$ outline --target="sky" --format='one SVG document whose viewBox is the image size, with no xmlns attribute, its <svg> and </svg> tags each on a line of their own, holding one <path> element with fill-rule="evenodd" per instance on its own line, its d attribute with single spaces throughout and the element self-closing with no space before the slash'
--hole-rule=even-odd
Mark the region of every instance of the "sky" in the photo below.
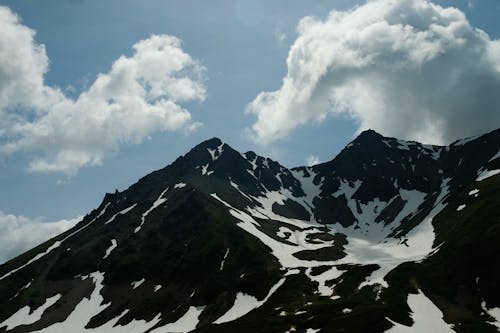
<svg viewBox="0 0 500 333">
<path fill-rule="evenodd" d="M 478 134 L 500 127 L 500 22 L 500 2 L 496 0 L 386 0 L 358 1 L 347 0 L 313 1 L 283 0 L 189 1 L 71 0 L 0 0 L 0 233 L 4 238 L 0 243 L 0 262 L 73 225 L 79 218 L 98 206 L 106 192 L 125 189 L 147 173 L 165 166 L 203 140 L 216 136 L 242 152 L 251 150 L 276 160 L 288 167 L 318 163 L 330 160 L 362 130 L 372 128 L 384 135 L 436 144 L 446 144 L 460 138 Z M 37 237 L 23 237 L 28 232 Z"/>
</svg>

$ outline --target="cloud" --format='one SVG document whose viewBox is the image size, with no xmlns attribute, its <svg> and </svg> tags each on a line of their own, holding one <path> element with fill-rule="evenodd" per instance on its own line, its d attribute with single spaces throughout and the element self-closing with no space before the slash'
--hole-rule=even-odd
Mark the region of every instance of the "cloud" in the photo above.
<svg viewBox="0 0 500 333">
<path fill-rule="evenodd" d="M 258 142 L 265 144 L 285 137 L 298 127 L 315 122 L 320 122 L 330 115 L 347 115 L 357 122 L 359 131 L 370 128 L 387 135 L 430 143 L 442 143 L 483 132 L 500 126 L 500 41 L 491 39 L 485 32 L 471 26 L 462 12 L 454 8 L 444 8 L 425 0 L 374 0 L 348 11 L 331 11 L 325 20 L 312 17 L 303 17 L 298 26 L 298 37 L 290 48 L 287 60 L 288 71 L 279 90 L 260 93 L 247 107 L 247 112 L 255 114 L 257 119 L 248 132 Z"/>
<path fill-rule="evenodd" d="M 306 161 L 306 165 L 309 166 L 313 166 L 319 164 L 320 162 L 318 157 L 314 155 L 311 155 L 307 157 Z"/>
<path fill-rule="evenodd" d="M 107 73 L 102 73 L 75 99 L 69 98 L 59 88 L 47 86 L 43 79 L 48 70 L 49 62 L 44 45 L 35 43 L 35 32 L 21 23 L 18 17 L 6 7 L 0 7 L 0 22 L 2 26 L 0 37 L 0 112 L 0 151 L 7 154 L 22 151 L 32 152 L 36 156 L 30 161 L 29 170 L 39 172 L 60 172 L 73 175 L 81 167 L 101 164 L 105 155 L 117 151 L 121 144 L 136 144 L 158 132 L 182 130 L 188 132 L 197 128 L 201 124 L 192 120 L 191 113 L 180 104 L 192 101 L 203 101 L 206 94 L 203 78 L 204 67 L 183 50 L 180 39 L 167 35 L 154 35 L 133 45 L 132 56 L 122 55 L 115 61 Z"/>
<path fill-rule="evenodd" d="M 63 220 L 55 222 L 44 222 L 39 219 L 31 219 L 23 216 L 7 215 L 0 211 L 0 242 L 1 246 L 0 253 L 0 264 L 1 264 L 30 249 L 65 231 L 69 229 L 82 219 L 81 217 L 69 220 Z"/>
</svg>

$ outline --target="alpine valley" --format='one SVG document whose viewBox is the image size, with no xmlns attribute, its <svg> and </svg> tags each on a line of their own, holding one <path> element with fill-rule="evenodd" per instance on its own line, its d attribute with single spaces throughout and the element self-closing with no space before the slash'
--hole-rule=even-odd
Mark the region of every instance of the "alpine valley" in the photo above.
<svg viewBox="0 0 500 333">
<path fill-rule="evenodd" d="M 216 138 L 203 142 L 168 166 L 146 176 L 124 191 L 106 194 L 101 204 L 73 228 L 0 266 L 0 332 L 198 332 L 238 333 L 293 332 L 373 332 L 499 332 L 500 322 L 500 129 L 480 136 L 457 141 L 448 146 L 432 146 L 385 137 L 371 130 L 363 132 L 331 161 L 314 166 L 289 169 L 274 161 L 249 152 L 242 154 Z"/>
</svg>

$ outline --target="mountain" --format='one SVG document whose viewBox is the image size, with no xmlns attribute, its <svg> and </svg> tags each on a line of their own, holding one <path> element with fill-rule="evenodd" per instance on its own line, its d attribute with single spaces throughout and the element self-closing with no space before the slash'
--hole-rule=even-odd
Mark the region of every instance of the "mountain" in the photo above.
<svg viewBox="0 0 500 333">
<path fill-rule="evenodd" d="M 169 165 L 146 176 L 124 191 L 106 194 L 101 204 L 72 229 L 0 266 L 0 332 L 353 332 L 497 332 L 500 327 L 500 244 L 500 129 L 481 136 L 457 141 L 448 146 L 432 146 L 385 137 L 371 130 L 362 133 L 329 162 L 310 167 L 287 168 L 277 162 L 250 152 L 242 154 L 216 138 L 205 141 Z"/>
</svg>

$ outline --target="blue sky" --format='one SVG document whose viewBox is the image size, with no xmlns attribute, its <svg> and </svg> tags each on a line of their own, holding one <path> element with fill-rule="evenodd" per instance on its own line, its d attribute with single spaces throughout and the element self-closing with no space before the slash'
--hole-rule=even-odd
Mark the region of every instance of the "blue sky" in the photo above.
<svg viewBox="0 0 500 333">
<path fill-rule="evenodd" d="M 31 162 L 61 148 L 57 145 L 49 149 L 30 143 L 0 154 L 0 211 L 13 217 L 23 216 L 38 222 L 67 219 L 86 214 L 100 203 L 105 192 L 124 189 L 144 175 L 169 163 L 204 139 L 216 136 L 241 151 L 251 150 L 279 161 L 289 167 L 303 165 L 312 155 L 320 161 L 330 160 L 362 129 L 373 127 L 383 134 L 437 143 L 449 142 L 454 138 L 476 134 L 500 126 L 498 118 L 488 118 L 494 111 L 488 108 L 497 100 L 484 102 L 485 122 L 471 127 L 470 118 L 476 111 L 475 104 L 467 105 L 477 95 L 465 94 L 467 99 L 456 101 L 469 107 L 461 113 L 450 113 L 450 107 L 430 98 L 427 104 L 411 100 L 427 100 L 428 95 L 422 96 L 427 81 L 436 81 L 424 74 L 427 64 L 447 68 L 444 77 L 458 68 L 469 68 L 468 77 L 479 77 L 478 82 L 467 85 L 457 85 L 442 93 L 442 100 L 450 100 L 450 96 L 461 96 L 463 91 L 495 91 L 499 81 L 500 48 L 495 43 L 500 36 L 500 3 L 496 0 L 442 0 L 433 2 L 444 7 L 454 6 L 465 14 L 471 28 L 463 32 L 467 43 L 493 50 L 491 58 L 481 62 L 482 68 L 477 70 L 473 53 L 442 50 L 435 53 L 414 53 L 409 43 L 401 50 L 419 66 L 392 71 L 381 86 L 403 87 L 400 95 L 373 88 L 375 77 L 387 69 L 397 54 L 386 55 L 381 41 L 389 30 L 367 40 L 365 35 L 352 35 L 373 62 L 373 66 L 361 66 L 353 61 L 338 71 L 336 66 L 343 60 L 328 53 L 328 48 L 349 55 L 349 43 L 338 42 L 358 25 L 369 26 L 352 15 L 339 19 L 328 16 L 331 11 L 345 12 L 359 6 L 361 18 L 365 2 L 344 0 L 330 1 L 182 1 L 74 0 L 62 1 L 4 0 L 0 3 L 20 18 L 15 27 L 23 26 L 35 30 L 33 45 L 44 45 L 49 67 L 43 76 L 44 86 L 60 90 L 65 100 L 74 101 L 94 83 L 99 73 L 112 75 L 111 66 L 121 56 L 135 59 L 132 46 L 155 35 L 174 36 L 183 42 L 177 47 L 194 61 L 177 74 L 187 76 L 206 90 L 191 98 L 174 100 L 192 116 L 192 121 L 204 124 L 187 134 L 188 123 L 173 130 L 152 128 L 136 140 L 115 140 L 94 165 L 83 164 L 71 170 L 51 172 L 30 168 Z M 25 123 L 35 122 L 41 113 L 36 113 L 39 104 L 30 107 L 10 106 L 8 100 L 3 112 L 21 114 Z M 377 0 L 380 18 L 395 23 L 392 10 L 384 7 L 384 1 Z M 291 91 L 308 91 L 312 91 L 305 102 L 298 97 L 287 99 Z M 407 114 L 394 110 L 381 112 L 382 108 L 393 104 L 401 109 L 418 110 Z M 307 85 L 310 73 L 304 67 L 320 73 L 314 86 Z M 15 142 L 15 138 L 3 136 L 0 128 L 0 145 Z M 474 28 L 480 28 L 489 36 L 485 41 Z M 326 55 L 315 60 L 313 56 L 326 48 Z M 414 115 L 427 108 L 432 108 L 423 117 Z M 444 124 L 432 132 L 429 124 Z M 10 63 L 0 59 L 0 70 Z M 299 23 L 307 15 L 315 18 L 303 21 L 299 29 Z M 44 104 L 42 112 L 49 112 L 51 107 Z M 440 56 L 442 63 L 430 64 Z M 303 55 L 300 65 L 293 62 Z M 415 9 L 415 15 L 428 15 Z M 458 16 L 451 16 L 458 22 L 464 21 Z M 324 59 L 328 60 L 323 67 L 318 66 Z M 339 77 L 350 85 L 337 82 Z M 409 37 L 402 39 L 405 43 L 413 40 Z M 487 100 L 479 93 L 477 100 Z M 370 89 L 378 93 L 367 96 Z M 404 1 L 413 4 L 426 1 Z M 415 73 L 422 80 L 412 79 Z M 290 85 L 283 83 L 289 77 Z M 259 94 L 266 95 L 258 101 Z"/>
</svg>

